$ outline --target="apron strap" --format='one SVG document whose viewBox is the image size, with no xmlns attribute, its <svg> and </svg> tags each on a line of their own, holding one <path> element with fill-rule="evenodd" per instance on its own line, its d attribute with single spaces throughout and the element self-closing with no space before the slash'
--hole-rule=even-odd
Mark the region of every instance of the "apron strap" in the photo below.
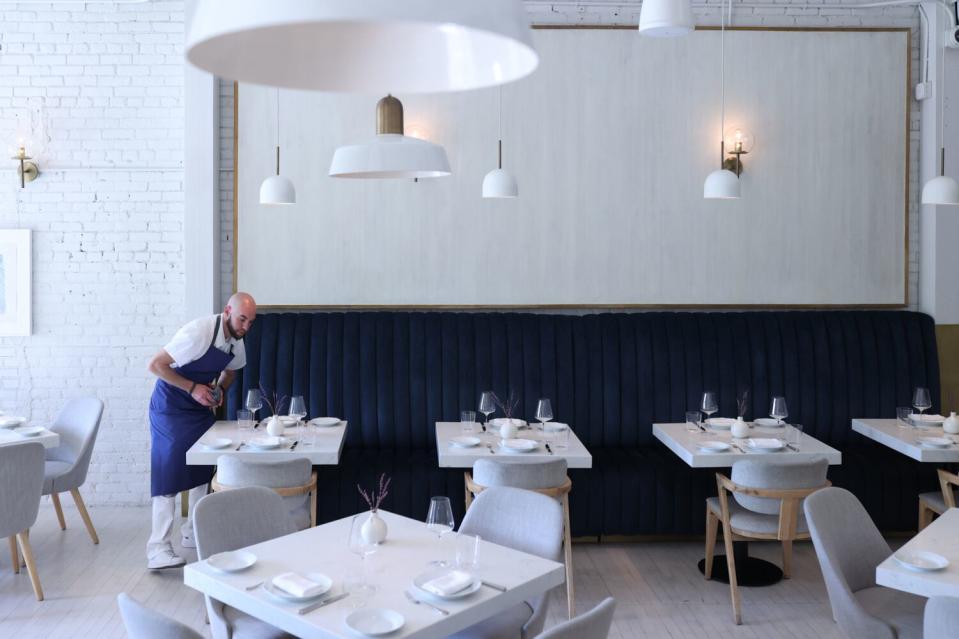
<svg viewBox="0 0 959 639">
<path fill-rule="evenodd" d="M 214 348 L 220 326 L 221 320 L 222 315 L 218 314 L 216 319 L 214 332 L 213 334 L 213 338 L 208 348 Z M 234 344 L 230 344 L 228 354 L 233 356 Z"/>
</svg>

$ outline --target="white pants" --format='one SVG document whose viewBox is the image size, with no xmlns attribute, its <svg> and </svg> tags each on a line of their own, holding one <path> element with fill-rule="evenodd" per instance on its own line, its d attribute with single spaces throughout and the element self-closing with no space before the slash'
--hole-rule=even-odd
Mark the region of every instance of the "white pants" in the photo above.
<svg viewBox="0 0 959 639">
<path fill-rule="evenodd" d="M 172 550 L 172 533 L 176 510 L 176 495 L 152 497 L 152 530 L 150 538 L 147 544 L 147 555 L 148 559 L 164 549 Z M 207 483 L 193 488 L 189 492 L 189 506 L 188 519 L 181 525 L 180 532 L 185 536 L 194 537 L 192 525 L 194 509 L 198 501 L 207 494 Z"/>
</svg>

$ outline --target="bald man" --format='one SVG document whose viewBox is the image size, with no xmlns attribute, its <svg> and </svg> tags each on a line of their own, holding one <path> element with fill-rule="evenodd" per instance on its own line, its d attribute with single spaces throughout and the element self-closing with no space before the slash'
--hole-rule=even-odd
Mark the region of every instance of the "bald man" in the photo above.
<svg viewBox="0 0 959 639">
<path fill-rule="evenodd" d="M 243 339 L 256 317 L 256 303 L 249 294 L 238 292 L 231 297 L 221 314 L 198 318 L 183 326 L 166 346 L 151 359 L 148 370 L 158 377 L 149 407 L 151 434 L 151 459 L 152 533 L 147 545 L 148 568 L 152 570 L 182 566 L 186 561 L 175 553 L 171 542 L 175 511 L 175 495 L 189 489 L 190 516 L 181 527 L 181 546 L 195 549 L 192 519 L 194 505 L 205 494 L 213 473 L 213 466 L 187 466 L 185 453 L 215 422 L 214 409 L 222 403 L 223 393 L 234 382 L 235 372 L 246 364 Z"/>
</svg>

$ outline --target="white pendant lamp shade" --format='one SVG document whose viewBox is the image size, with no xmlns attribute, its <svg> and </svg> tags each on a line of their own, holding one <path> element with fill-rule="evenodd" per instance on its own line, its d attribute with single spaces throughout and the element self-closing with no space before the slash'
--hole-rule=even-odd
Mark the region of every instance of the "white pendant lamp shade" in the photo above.
<svg viewBox="0 0 959 639">
<path fill-rule="evenodd" d="M 267 178 L 261 185 L 260 190 L 260 203 L 266 205 L 290 205 L 295 204 L 296 200 L 295 188 L 290 180 L 280 175 L 276 175 Z"/>
<path fill-rule="evenodd" d="M 738 199 L 740 196 L 740 182 L 735 173 L 728 170 L 723 169 L 714 171 L 708 175 L 704 183 L 704 193 L 703 197 L 706 199 Z"/>
<path fill-rule="evenodd" d="M 371 140 L 361 144 L 342 146 L 335 151 L 329 172 L 330 176 L 340 178 L 371 179 L 428 178 L 447 176 L 452 172 L 443 147 L 424 140 L 403 135 L 403 110 L 399 100 L 390 95 L 379 101 L 377 108 L 377 135 Z"/>
<path fill-rule="evenodd" d="M 922 192 L 922 204 L 941 205 L 959 205 L 959 183 L 953 178 L 946 176 L 939 176 L 928 181 L 924 186 Z"/>
<path fill-rule="evenodd" d="M 387 87 L 396 92 L 414 93 L 468 90 L 510 82 L 526 76 L 537 67 L 539 59 L 533 46 L 527 15 L 520 0 L 201 0 L 194 16 L 185 54 L 192 64 L 227 79 L 272 86 L 310 90 L 376 93 Z"/>
<path fill-rule="evenodd" d="M 518 186 L 516 178 L 509 172 L 501 168 L 497 168 L 489 172 L 484 178 L 482 188 L 482 198 L 516 198 L 519 194 Z"/>
<path fill-rule="evenodd" d="M 643 0 L 640 17 L 639 30 L 640 35 L 655 37 L 674 37 L 683 36 L 693 31 L 695 27 L 690 0 Z"/>
</svg>

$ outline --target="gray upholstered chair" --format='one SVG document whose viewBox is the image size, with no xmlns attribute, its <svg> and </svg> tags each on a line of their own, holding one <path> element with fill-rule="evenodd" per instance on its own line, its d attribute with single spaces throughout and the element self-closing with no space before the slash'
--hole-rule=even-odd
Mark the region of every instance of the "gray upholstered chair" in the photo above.
<svg viewBox="0 0 959 639">
<path fill-rule="evenodd" d="M 608 635 L 612 622 L 616 601 L 612 598 L 607 598 L 589 611 L 573 619 L 555 626 L 542 633 L 537 639 L 605 639 Z"/>
<path fill-rule="evenodd" d="M 804 510 L 817 556 L 824 578 L 834 618 L 846 635 L 853 639 L 892 639 L 921 638 L 924 598 L 876 585 L 876 567 L 890 555 L 890 548 L 857 498 L 847 490 L 836 488 L 827 488 L 810 495 L 805 501 Z"/>
<path fill-rule="evenodd" d="M 563 510 L 555 499 L 526 490 L 503 487 L 491 487 L 479 494 L 465 515 L 459 532 L 479 536 L 484 540 L 559 562 L 562 552 Z M 546 616 L 549 593 L 544 593 L 451 636 L 456 639 L 531 639 L 542 631 Z"/>
<path fill-rule="evenodd" d="M 955 639 L 959 634 L 959 598 L 941 596 L 931 598 L 926 602 L 923 621 L 923 639 Z"/>
<path fill-rule="evenodd" d="M 15 574 L 20 572 L 20 560 L 17 548 L 22 552 L 37 600 L 42 601 L 44 597 L 32 551 L 29 540 L 29 528 L 33 526 L 37 518 L 43 484 L 44 452 L 43 446 L 36 441 L 17 444 L 0 446 L 0 538 L 8 537 Z"/>
<path fill-rule="evenodd" d="M 295 526 L 299 530 L 314 526 L 316 522 L 316 488 L 317 476 L 309 459 L 304 457 L 277 461 L 260 461 L 243 459 L 237 456 L 223 455 L 217 459 L 217 472 L 211 483 L 213 492 L 251 486 L 260 486 L 272 489 L 284 499 Z"/>
<path fill-rule="evenodd" d="M 938 476 L 940 484 L 940 490 L 919 494 L 919 506 L 918 529 L 920 531 L 930 524 L 936 515 L 941 515 L 946 509 L 956 507 L 956 487 L 959 487 L 959 475 L 938 468 Z"/>
<path fill-rule="evenodd" d="M 828 463 L 824 457 L 808 462 L 796 462 L 785 459 L 776 460 L 766 459 L 743 459 L 734 463 L 730 479 L 717 472 L 718 497 L 707 498 L 706 517 L 707 521 L 706 538 L 705 577 L 710 579 L 718 527 L 722 523 L 730 590 L 735 623 L 740 624 L 742 620 L 740 599 L 733 548 L 733 541 L 752 540 L 779 540 L 783 545 L 783 574 L 787 579 L 791 573 L 793 540 L 810 538 L 802 511 L 802 500 L 810 494 L 828 485 L 826 478 Z"/>
<path fill-rule="evenodd" d="M 85 482 L 103 410 L 103 402 L 93 396 L 70 400 L 61 411 L 50 429 L 58 434 L 60 438 L 59 446 L 46 451 L 46 457 L 43 488 L 43 494 L 51 496 L 61 530 L 65 530 L 66 525 L 58 493 L 70 491 L 93 544 L 99 544 L 99 539 L 83 500 L 79 492 L 79 487 Z"/>
<path fill-rule="evenodd" d="M 120 593 L 117 598 L 120 611 L 128 636 L 132 639 L 202 639 L 202 635 L 189 627 L 177 621 L 146 607 L 125 593 Z"/>
<path fill-rule="evenodd" d="M 572 484 L 567 475 L 567 463 L 565 459 L 529 462 L 520 460 L 481 458 L 474 463 L 472 476 L 468 471 L 465 475 L 466 491 L 466 505 L 469 509 L 473 496 L 492 486 L 511 487 L 531 490 L 558 499 L 563 507 L 564 525 L 563 542 L 566 573 L 566 581 L 568 617 L 573 618 L 575 611 L 572 551 L 569 517 L 569 503 L 568 498 Z"/>
<path fill-rule="evenodd" d="M 194 526 L 198 558 L 202 560 L 218 553 L 238 549 L 295 532 L 287 507 L 282 498 L 271 489 L 260 487 L 247 487 L 209 494 L 198 501 L 194 511 Z M 253 637 L 257 639 L 273 639 L 290 637 L 286 633 L 242 612 L 206 596 L 207 610 L 213 639 L 241 639 Z"/>
</svg>

